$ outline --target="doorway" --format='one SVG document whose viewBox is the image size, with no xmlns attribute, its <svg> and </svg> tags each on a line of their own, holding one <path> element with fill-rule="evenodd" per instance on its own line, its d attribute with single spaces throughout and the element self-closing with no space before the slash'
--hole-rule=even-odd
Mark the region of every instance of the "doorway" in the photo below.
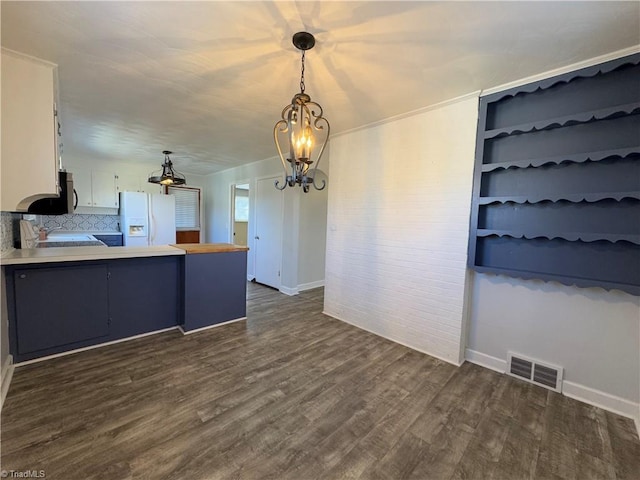
<svg viewBox="0 0 640 480">
<path fill-rule="evenodd" d="M 232 189 L 231 215 L 232 225 L 232 244 L 243 246 L 248 246 L 249 203 L 249 183 L 235 184 Z"/>
<path fill-rule="evenodd" d="M 256 282 L 279 289 L 281 285 L 282 242 L 283 214 L 283 193 L 274 187 L 274 182 L 281 177 L 271 177 L 258 179 L 256 187 L 254 253 L 255 269 L 254 273 Z"/>
</svg>

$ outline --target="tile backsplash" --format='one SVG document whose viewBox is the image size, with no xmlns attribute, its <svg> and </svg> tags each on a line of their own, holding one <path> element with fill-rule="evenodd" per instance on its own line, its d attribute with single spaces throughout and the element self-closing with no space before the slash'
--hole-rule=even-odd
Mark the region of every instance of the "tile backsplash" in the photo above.
<svg viewBox="0 0 640 480">
<path fill-rule="evenodd" d="M 42 225 L 47 229 L 56 228 L 72 231 L 119 231 L 119 215 L 71 214 L 66 214 L 64 215 L 42 215 L 37 223 Z"/>
<path fill-rule="evenodd" d="M 20 216 L 7 212 L 0 212 L 0 251 L 3 252 L 10 250 L 14 247 L 14 221 Z"/>
<path fill-rule="evenodd" d="M 69 214 L 64 215 L 38 215 L 33 223 L 50 229 L 55 228 L 72 231 L 119 231 L 119 215 Z M 19 222 L 23 215 L 7 212 L 0 212 L 0 252 L 11 250 L 20 239 Z"/>
</svg>

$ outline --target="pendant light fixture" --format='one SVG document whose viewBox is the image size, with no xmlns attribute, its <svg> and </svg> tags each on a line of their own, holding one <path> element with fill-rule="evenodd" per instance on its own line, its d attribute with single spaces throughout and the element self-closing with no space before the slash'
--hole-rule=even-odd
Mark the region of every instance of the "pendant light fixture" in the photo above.
<svg viewBox="0 0 640 480">
<path fill-rule="evenodd" d="M 301 68 L 300 93 L 295 94 L 290 104 L 283 109 L 280 119 L 274 127 L 274 139 L 284 169 L 285 181 L 280 187 L 280 180 L 275 182 L 276 189 L 283 190 L 288 186 L 292 187 L 296 185 L 301 186 L 305 193 L 309 191 L 309 186 L 313 185 L 315 189 L 320 190 L 325 189 L 326 183 L 324 179 L 321 186 L 316 184 L 315 175 L 329 136 L 330 130 L 329 122 L 323 116 L 323 109 L 318 103 L 312 102 L 310 96 L 305 93 L 304 75 L 305 71 L 305 52 L 315 46 L 315 39 L 313 35 L 307 32 L 299 32 L 293 35 L 292 41 L 294 46 L 301 51 Z M 282 146 L 289 151 L 285 159 Z"/>
<path fill-rule="evenodd" d="M 173 164 L 169 156 L 172 152 L 166 150 L 162 152 L 165 156 L 164 162 L 162 165 L 162 172 L 158 171 L 153 173 L 149 176 L 148 181 L 150 183 L 165 185 L 173 185 L 173 186 L 186 184 L 186 180 L 184 175 L 178 172 L 173 169 Z"/>
</svg>

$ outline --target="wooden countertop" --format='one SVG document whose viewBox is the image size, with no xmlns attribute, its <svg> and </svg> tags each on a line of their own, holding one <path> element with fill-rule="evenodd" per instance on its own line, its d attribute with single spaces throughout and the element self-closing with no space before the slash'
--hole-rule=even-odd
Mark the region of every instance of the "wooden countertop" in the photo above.
<svg viewBox="0 0 640 480">
<path fill-rule="evenodd" d="M 186 244 L 173 244 L 170 246 L 183 250 L 188 254 L 218 253 L 227 252 L 247 251 L 250 249 L 246 246 L 242 246 L 226 243 L 207 243 L 203 244 L 197 243 L 188 243 Z"/>
</svg>

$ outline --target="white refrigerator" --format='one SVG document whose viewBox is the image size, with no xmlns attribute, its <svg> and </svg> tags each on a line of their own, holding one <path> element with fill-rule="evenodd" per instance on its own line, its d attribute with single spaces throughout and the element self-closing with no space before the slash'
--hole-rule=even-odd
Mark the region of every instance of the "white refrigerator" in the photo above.
<svg viewBox="0 0 640 480">
<path fill-rule="evenodd" d="M 140 192 L 120 192 L 120 225 L 123 236 L 123 245 L 130 246 L 163 245 L 176 243 L 175 197 L 171 195 L 157 194 L 148 194 Z"/>
</svg>

